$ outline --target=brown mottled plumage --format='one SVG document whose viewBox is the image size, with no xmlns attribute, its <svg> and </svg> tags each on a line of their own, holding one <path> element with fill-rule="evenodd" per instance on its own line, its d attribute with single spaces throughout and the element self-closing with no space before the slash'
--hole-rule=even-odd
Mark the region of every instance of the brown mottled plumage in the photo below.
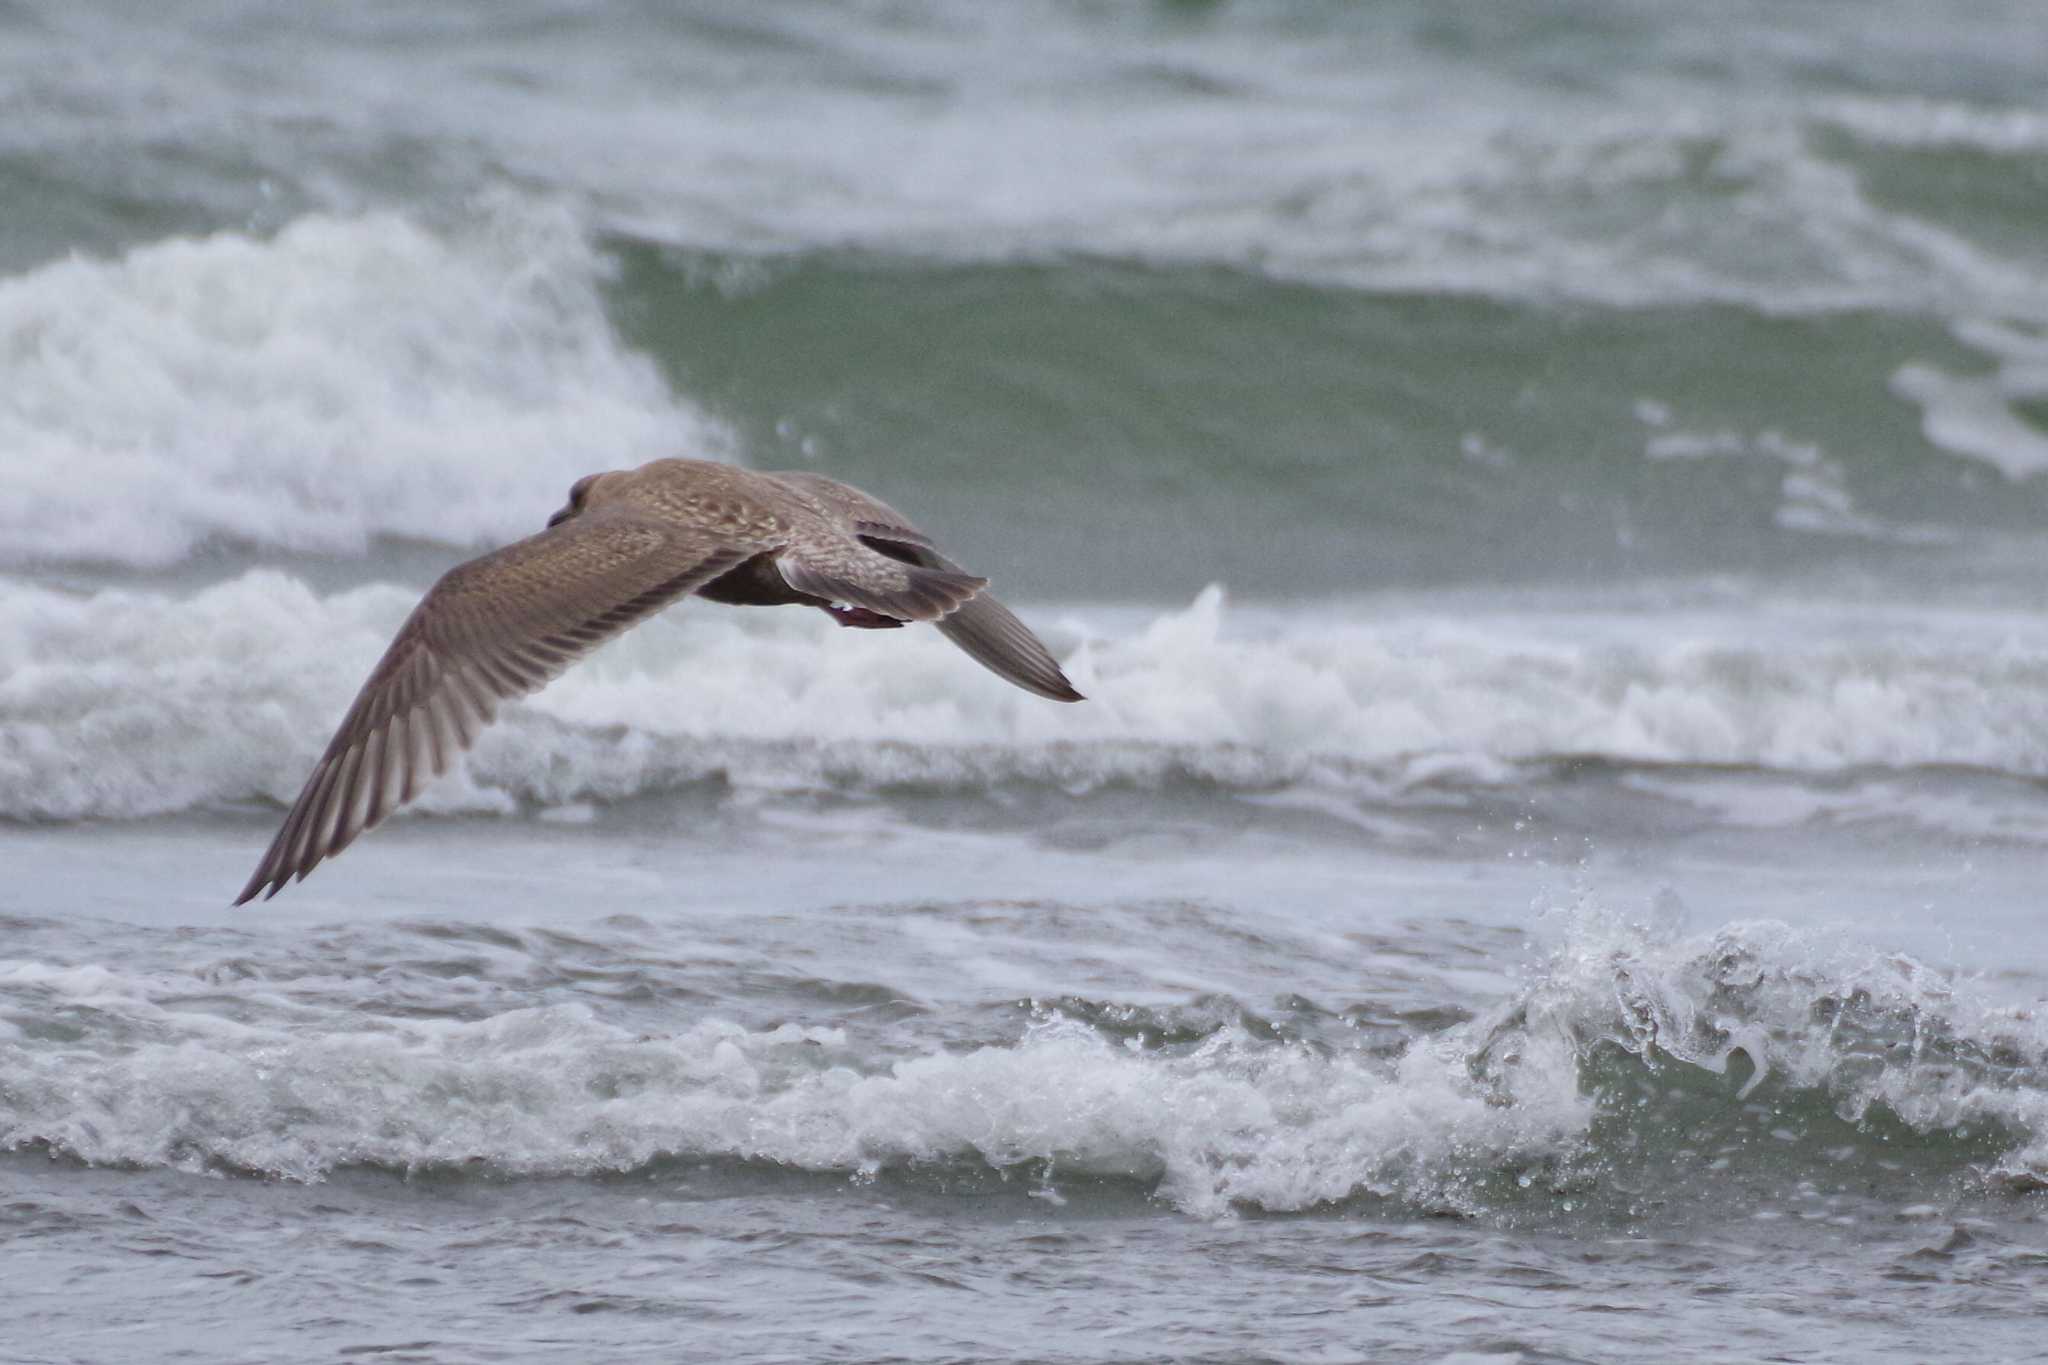
<svg viewBox="0 0 2048 1365">
<path fill-rule="evenodd" d="M 689 594 L 735 605 L 803 604 L 827 609 L 842 625 L 883 629 L 928 620 L 977 661 L 1019 687 L 1060 702 L 1081 700 L 1047 650 L 1028 629 L 898 513 L 858 490 L 811 472 L 758 473 L 716 463 L 670 459 L 579 479 L 545 531 L 450 569 L 415 608 L 354 701 L 236 905 L 300 879 L 417 794 L 494 718 L 497 702 L 535 692 L 591 648 Z"/>
</svg>

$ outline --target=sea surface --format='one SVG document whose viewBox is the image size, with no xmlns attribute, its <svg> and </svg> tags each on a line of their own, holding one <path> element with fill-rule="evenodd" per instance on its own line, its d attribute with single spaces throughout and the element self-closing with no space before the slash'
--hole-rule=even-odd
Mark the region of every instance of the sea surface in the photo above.
<svg viewBox="0 0 2048 1365">
<path fill-rule="evenodd" d="M 2048 1351 L 2048 27 L 2038 0 L 1387 0 L 1383 3 L 640 3 L 0 0 L 0 1361 L 13 1365 L 314 1361 L 1999 1362 Z M 929 630 L 839 631 L 821 613 L 680 604 L 518 706 L 409 811 L 271 902 L 229 908 L 351 696 L 423 588 L 459 559 L 539 528 L 578 475 L 679 453 L 844 477 L 911 513 L 1042 633 L 1089 701 L 1061 707 L 1005 686 Z"/>
</svg>

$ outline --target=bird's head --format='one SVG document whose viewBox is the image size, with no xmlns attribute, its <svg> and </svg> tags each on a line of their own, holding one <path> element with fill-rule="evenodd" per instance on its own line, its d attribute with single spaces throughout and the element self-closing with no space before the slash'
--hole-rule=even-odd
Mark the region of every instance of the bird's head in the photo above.
<svg viewBox="0 0 2048 1365">
<path fill-rule="evenodd" d="M 590 503 L 593 492 L 597 491 L 601 482 L 612 476 L 603 473 L 583 476 L 570 487 L 567 504 L 549 517 L 547 525 L 551 528 L 582 513 Z"/>
</svg>

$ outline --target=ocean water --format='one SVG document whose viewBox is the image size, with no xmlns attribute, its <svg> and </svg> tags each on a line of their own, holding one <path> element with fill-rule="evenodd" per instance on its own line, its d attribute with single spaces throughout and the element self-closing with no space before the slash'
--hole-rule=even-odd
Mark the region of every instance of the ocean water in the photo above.
<svg viewBox="0 0 2048 1365">
<path fill-rule="evenodd" d="M 0 29 L 0 1361 L 1497 1361 L 2031 1361 L 2048 1291 L 2048 166 L 2048 25 L 2026 0 L 1295 4 L 254 4 L 7 2 Z M 1038 628 L 1089 701 L 1064 708 L 1004 686 L 929 631 L 841 632 L 816 613 L 681 604 L 516 707 L 415 807 L 271 902 L 228 907 L 370 665 L 426 585 L 455 561 L 540 526 L 576 476 L 675 453 L 834 474 L 906 509 Z"/>
</svg>

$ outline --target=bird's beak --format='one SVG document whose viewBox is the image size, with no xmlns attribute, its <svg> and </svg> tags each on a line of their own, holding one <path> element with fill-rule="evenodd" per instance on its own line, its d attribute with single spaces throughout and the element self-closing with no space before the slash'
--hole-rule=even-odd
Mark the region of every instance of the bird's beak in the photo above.
<svg viewBox="0 0 2048 1365">
<path fill-rule="evenodd" d="M 551 528 L 570 518 L 574 513 L 574 508 L 565 506 L 549 517 L 546 525 Z"/>
</svg>

